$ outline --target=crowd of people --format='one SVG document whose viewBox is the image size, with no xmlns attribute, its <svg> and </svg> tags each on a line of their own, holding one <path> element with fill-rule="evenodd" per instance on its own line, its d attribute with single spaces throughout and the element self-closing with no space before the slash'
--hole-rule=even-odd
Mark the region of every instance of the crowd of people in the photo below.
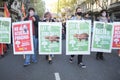
<svg viewBox="0 0 120 80">
<path fill-rule="evenodd" d="M 83 10 L 79 7 L 77 7 L 74 15 L 73 15 L 69 18 L 67 19 L 63 18 L 65 19 L 61 19 L 53 18 L 51 13 L 50 12 L 46 12 L 44 15 L 44 17 L 42 21 L 37 14 L 36 16 L 35 13 L 35 9 L 33 8 L 29 8 L 28 12 L 28 16 L 24 18 L 20 19 L 24 21 L 28 20 L 32 20 L 32 24 L 33 38 L 34 50 L 34 54 L 32 55 L 29 54 L 25 55 L 25 59 L 24 66 L 25 67 L 29 66 L 31 63 L 31 62 L 33 63 L 37 63 L 37 56 L 38 46 L 37 48 L 38 44 L 38 22 L 62 22 L 62 39 L 65 39 L 66 37 L 66 20 L 89 20 L 93 21 L 90 19 L 92 19 L 91 15 L 88 13 L 83 14 L 82 11 Z M 96 21 L 107 22 L 112 22 L 112 19 L 111 21 L 108 15 L 107 10 L 103 10 L 100 12 L 100 16 L 98 17 L 97 17 Z M 81 68 L 86 68 L 86 66 L 83 62 L 83 55 L 76 55 L 78 56 L 77 59 L 78 60 L 77 63 Z M 96 60 L 104 60 L 104 57 L 103 52 L 97 52 L 96 55 Z M 49 55 L 48 55 L 45 57 L 49 64 L 52 64 L 52 58 L 55 56 L 51 54 Z M 71 63 L 73 62 L 74 58 L 75 55 L 71 55 L 69 61 Z"/>
</svg>

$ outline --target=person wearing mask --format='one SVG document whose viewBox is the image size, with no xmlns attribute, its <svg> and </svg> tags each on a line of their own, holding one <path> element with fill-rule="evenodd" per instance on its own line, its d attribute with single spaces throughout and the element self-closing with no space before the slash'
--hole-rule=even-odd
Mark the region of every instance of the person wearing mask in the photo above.
<svg viewBox="0 0 120 80">
<path fill-rule="evenodd" d="M 108 23 L 109 19 L 108 21 L 107 12 L 107 10 L 102 10 L 100 13 L 100 18 L 99 16 L 98 21 Z M 99 60 L 104 60 L 103 52 L 97 52 L 96 57 L 97 60 L 101 59 Z"/>
<path fill-rule="evenodd" d="M 38 28 L 39 16 L 37 15 L 35 15 L 35 11 L 34 8 L 29 8 L 28 11 L 28 16 L 24 19 L 25 21 L 30 20 L 32 21 L 32 25 L 33 39 L 34 53 L 35 54 L 30 55 L 32 54 L 26 54 L 25 57 L 24 67 L 28 67 L 26 66 L 30 65 L 30 62 L 35 63 L 37 63 L 37 60 L 36 56 L 37 52 L 36 52 L 38 48 L 37 49 L 38 44 L 37 46 L 38 42 Z M 30 60 L 31 59 L 33 60 Z"/>
<path fill-rule="evenodd" d="M 52 16 L 50 12 L 46 12 L 44 15 L 44 19 L 43 22 L 55 22 L 53 18 L 52 20 Z M 46 55 L 46 60 L 48 60 L 48 63 L 51 64 L 52 64 L 52 57 L 55 55 L 49 54 L 51 55 Z"/>
<path fill-rule="evenodd" d="M 82 17 L 82 11 L 80 7 L 77 7 L 76 10 L 75 17 L 72 17 L 72 20 L 84 20 Z M 86 67 L 83 63 L 82 58 L 83 60 L 83 55 L 78 55 L 78 60 L 77 64 L 82 68 L 86 68 Z M 71 55 L 70 59 L 70 63 L 74 62 L 73 61 L 74 55 Z"/>
</svg>

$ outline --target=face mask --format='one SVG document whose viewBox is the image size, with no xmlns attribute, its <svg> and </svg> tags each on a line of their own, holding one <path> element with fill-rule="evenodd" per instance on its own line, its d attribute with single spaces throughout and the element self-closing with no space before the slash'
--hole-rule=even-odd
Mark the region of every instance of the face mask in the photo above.
<svg viewBox="0 0 120 80">
<path fill-rule="evenodd" d="M 105 17 L 106 15 L 106 13 L 102 13 L 102 16 Z"/>
<path fill-rule="evenodd" d="M 77 12 L 77 15 L 80 16 L 82 15 L 82 12 Z"/>
<path fill-rule="evenodd" d="M 30 16 L 33 16 L 35 14 L 33 13 L 35 12 L 31 11 L 29 12 Z"/>
</svg>

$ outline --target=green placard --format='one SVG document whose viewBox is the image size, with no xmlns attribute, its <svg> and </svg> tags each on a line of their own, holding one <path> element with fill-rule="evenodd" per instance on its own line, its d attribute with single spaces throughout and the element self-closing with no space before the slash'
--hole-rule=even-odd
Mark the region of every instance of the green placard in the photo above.
<svg viewBox="0 0 120 80">
<path fill-rule="evenodd" d="M 67 36 L 66 40 L 67 38 L 66 43 L 66 53 L 67 55 L 76 54 L 90 54 L 90 45 L 91 31 L 91 21 L 87 21 L 83 20 L 84 21 L 80 20 L 81 21 L 75 20 L 69 20 L 71 21 L 67 21 Z"/>
<path fill-rule="evenodd" d="M 61 54 L 61 31 L 62 27 L 61 23 L 51 22 L 52 23 L 44 22 L 40 22 L 39 25 L 39 54 Z"/>
<path fill-rule="evenodd" d="M 111 23 L 98 22 L 94 22 L 94 28 L 93 35 L 92 44 L 93 42 L 92 47 L 92 51 L 105 52 L 111 52 L 112 44 L 113 29 L 113 24 Z"/>
<path fill-rule="evenodd" d="M 8 43 L 8 45 L 11 41 L 11 18 L 0 18 L 0 43 Z"/>
</svg>

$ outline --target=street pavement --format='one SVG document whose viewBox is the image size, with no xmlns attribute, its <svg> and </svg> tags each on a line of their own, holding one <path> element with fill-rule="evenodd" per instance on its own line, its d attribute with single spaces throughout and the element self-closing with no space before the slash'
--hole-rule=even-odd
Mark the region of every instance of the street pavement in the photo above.
<svg viewBox="0 0 120 80">
<path fill-rule="evenodd" d="M 70 56 L 66 56 L 65 53 L 65 40 L 63 40 L 63 44 L 62 55 L 55 55 L 54 59 L 53 60 L 53 64 L 48 64 L 48 61 L 46 61 L 45 56 L 42 56 L 38 55 L 38 63 L 34 64 L 31 64 L 31 65 L 27 67 L 23 67 L 23 65 L 24 61 L 23 56 L 15 55 L 13 55 L 12 45 L 10 45 L 10 48 L 4 58 L 0 57 L 0 80 L 120 80 L 120 57 L 118 57 L 117 52 L 116 50 L 113 50 L 111 54 L 109 53 L 105 53 L 104 55 L 105 59 L 104 61 L 98 60 L 95 59 L 95 52 L 91 52 L 91 55 L 83 57 L 83 61 L 86 65 L 87 66 L 86 69 L 84 69 L 80 68 L 77 64 L 77 56 L 75 56 L 73 63 L 69 63 L 69 60 Z M 56 79 L 56 73 L 58 73 L 59 74 Z"/>
</svg>

